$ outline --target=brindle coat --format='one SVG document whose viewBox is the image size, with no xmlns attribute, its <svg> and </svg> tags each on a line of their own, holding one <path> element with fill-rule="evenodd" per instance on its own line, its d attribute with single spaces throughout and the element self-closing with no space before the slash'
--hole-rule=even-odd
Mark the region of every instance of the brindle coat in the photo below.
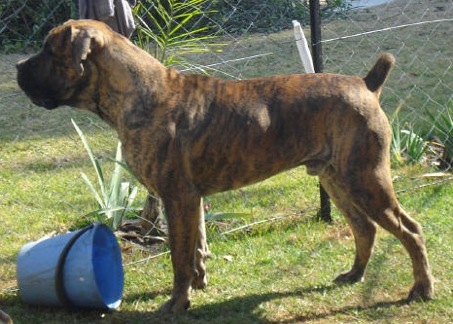
<svg viewBox="0 0 453 324">
<path fill-rule="evenodd" d="M 377 223 L 397 237 L 408 251 L 412 261 L 415 282 L 408 297 L 427 299 L 433 296 L 433 283 L 421 227 L 400 206 L 394 193 L 390 172 L 389 150 L 392 131 L 378 100 L 382 86 L 395 61 L 390 54 L 383 54 L 365 78 L 332 74 L 310 74 L 286 75 L 240 81 L 229 81 L 198 75 L 186 75 L 168 68 L 99 21 L 68 21 L 50 32 L 41 51 L 27 60 L 18 63 L 18 83 L 35 104 L 51 109 L 64 105 L 92 111 L 114 128 L 123 144 L 125 160 L 141 183 L 162 198 L 168 219 L 174 278 L 172 297 L 162 308 L 166 311 L 181 311 L 189 307 L 189 287 L 202 288 L 207 284 L 204 260 L 210 254 L 206 243 L 202 196 L 237 188 L 265 179 L 280 172 L 302 165 L 306 166 L 309 174 L 318 175 L 322 184 L 350 224 L 355 238 L 356 256 L 351 270 L 338 276 L 336 282 L 356 282 L 362 279 L 372 251 Z"/>
</svg>

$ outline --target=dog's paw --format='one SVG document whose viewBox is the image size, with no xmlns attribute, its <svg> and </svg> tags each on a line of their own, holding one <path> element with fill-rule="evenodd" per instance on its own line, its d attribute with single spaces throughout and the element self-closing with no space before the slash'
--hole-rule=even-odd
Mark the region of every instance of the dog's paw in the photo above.
<svg viewBox="0 0 453 324">
<path fill-rule="evenodd" d="M 425 283 L 421 282 L 417 283 L 417 281 L 412 288 L 409 294 L 407 299 L 409 302 L 414 301 L 425 301 L 433 299 L 434 295 L 434 288 L 432 283 L 433 282 L 429 280 Z"/>
<path fill-rule="evenodd" d="M 186 311 L 190 306 L 190 300 L 186 299 L 182 299 L 176 300 L 178 299 L 171 298 L 170 300 L 165 303 L 160 307 L 159 312 L 167 314 L 168 313 L 181 313 Z"/>
<path fill-rule="evenodd" d="M 206 288 L 207 284 L 206 267 L 204 261 L 204 260 L 210 256 L 210 254 L 209 250 L 205 249 L 206 250 L 198 249 L 196 253 L 196 268 L 194 277 L 192 281 L 191 286 L 193 289 L 202 289 Z"/>
<path fill-rule="evenodd" d="M 191 284 L 192 289 L 198 290 L 203 289 L 205 289 L 207 286 L 207 278 L 205 274 L 204 273 L 196 276 L 193 280 Z"/>
<path fill-rule="evenodd" d="M 351 270 L 351 271 L 343 273 L 338 276 L 334 279 L 334 283 L 337 284 L 351 284 L 363 281 L 364 280 L 364 276 L 362 271 L 357 271 Z"/>
</svg>

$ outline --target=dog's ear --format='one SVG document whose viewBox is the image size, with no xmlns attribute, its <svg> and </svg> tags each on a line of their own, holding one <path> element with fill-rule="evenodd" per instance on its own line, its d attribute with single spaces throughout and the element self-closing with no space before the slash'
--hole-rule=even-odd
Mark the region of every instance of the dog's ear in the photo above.
<svg viewBox="0 0 453 324">
<path fill-rule="evenodd" d="M 83 61 L 87 59 L 88 55 L 94 51 L 103 47 L 105 42 L 104 38 L 101 32 L 95 29 L 91 28 L 78 29 L 78 28 L 72 26 L 69 28 L 70 35 L 71 45 L 72 43 L 71 51 L 71 55 L 74 66 L 79 76 L 82 76 L 84 72 Z"/>
</svg>

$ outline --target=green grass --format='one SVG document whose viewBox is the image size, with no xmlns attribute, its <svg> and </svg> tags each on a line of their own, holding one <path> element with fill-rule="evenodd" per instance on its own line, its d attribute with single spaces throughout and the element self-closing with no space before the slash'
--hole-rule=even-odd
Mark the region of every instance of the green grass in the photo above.
<svg viewBox="0 0 453 324">
<path fill-rule="evenodd" d="M 78 311 L 25 306 L 21 300 L 16 289 L 15 258 L 22 245 L 52 232 L 63 232 L 88 221 L 82 216 L 97 208 L 94 199 L 80 177 L 81 171 L 94 176 L 90 162 L 69 120 L 74 117 L 93 145 L 93 151 L 101 157 L 108 168 L 109 159 L 115 155 L 116 135 L 93 116 L 65 108 L 52 112 L 31 106 L 25 98 L 18 96 L 15 103 L 20 110 L 0 107 L 3 116 L 0 131 L 0 191 L 2 195 L 0 206 L 2 225 L 0 229 L 0 305 L 19 323 L 69 322 L 82 323 L 101 321 L 135 323 L 145 322 L 228 323 L 313 321 L 318 322 L 421 322 L 426 321 L 447 322 L 453 319 L 452 301 L 453 235 L 453 182 L 449 181 L 424 187 L 430 181 L 420 176 L 428 170 L 417 166 L 396 169 L 396 190 L 404 190 L 400 195 L 401 203 L 424 227 L 437 290 L 435 301 L 406 305 L 402 303 L 412 283 L 410 260 L 398 241 L 381 231 L 374 255 L 370 264 L 366 281 L 352 286 L 334 286 L 331 279 L 351 265 L 354 251 L 353 239 L 346 224 L 334 208 L 334 225 L 328 225 L 314 221 L 318 202 L 316 178 L 307 176 L 303 168 L 288 172 L 242 190 L 220 194 L 209 198 L 213 212 L 251 212 L 254 216 L 241 220 L 211 224 L 207 232 L 214 258 L 208 260 L 209 288 L 192 295 L 192 308 L 188 314 L 173 317 L 158 315 L 155 310 L 169 297 L 171 286 L 171 267 L 168 255 L 133 264 L 151 254 L 122 242 L 126 281 L 123 303 L 119 312 Z M 281 218 L 225 235 L 221 232 L 255 221 L 268 219 L 276 216 Z M 145 193 L 142 187 L 138 200 L 144 203 Z M 167 251 L 167 246 L 160 246 L 156 251 Z"/>
<path fill-rule="evenodd" d="M 177 316 L 163 316 L 156 313 L 157 308 L 169 297 L 171 286 L 171 267 L 168 255 L 144 262 L 133 264 L 150 254 L 122 243 L 126 277 L 126 283 L 123 303 L 119 312 L 105 313 L 98 311 L 74 311 L 26 306 L 20 300 L 16 291 L 9 290 L 16 285 L 14 278 L 14 259 L 20 245 L 54 230 L 58 231 L 76 222 L 84 205 L 90 205 L 89 194 L 81 183 L 79 189 L 70 190 L 68 183 L 74 184 L 74 172 L 46 172 L 41 176 L 30 176 L 27 187 L 6 187 L 10 199 L 2 202 L 2 216 L 1 275 L 0 294 L 2 307 L 14 317 L 17 323 L 61 322 L 82 323 L 102 321 L 135 323 L 146 322 L 216 323 L 289 322 L 297 321 L 337 322 L 449 322 L 453 317 L 451 308 L 453 279 L 449 272 L 452 267 L 453 253 L 450 248 L 453 243 L 453 226 L 451 218 L 453 202 L 453 186 L 451 182 L 400 193 L 401 202 L 424 226 L 433 272 L 436 277 L 436 300 L 426 303 L 415 303 L 408 305 L 402 303 L 412 282 L 410 263 L 406 253 L 394 238 L 381 231 L 373 257 L 369 267 L 366 281 L 352 286 L 335 286 L 331 282 L 335 275 L 349 267 L 353 259 L 354 244 L 349 229 L 334 210 L 334 225 L 328 225 L 314 221 L 314 211 L 303 214 L 294 211 L 315 204 L 316 184 L 303 182 L 308 179 L 302 169 L 273 178 L 261 184 L 236 192 L 212 196 L 211 201 L 214 210 L 255 210 L 255 218 L 267 218 L 276 213 L 286 215 L 282 219 L 230 235 L 221 235 L 223 228 L 210 225 L 208 235 L 213 256 L 208 262 L 210 284 L 207 290 L 195 292 L 192 297 L 193 306 L 188 314 Z M 396 185 L 398 190 L 414 188 L 427 183 L 417 176 L 424 170 L 414 167 L 396 170 L 399 177 Z M 279 195 L 298 193 L 291 204 L 286 202 L 274 205 L 275 201 L 280 201 Z M 46 181 L 53 196 L 34 192 Z M 268 187 L 283 188 L 280 194 L 269 192 Z M 312 202 L 302 203 L 299 198 L 312 197 Z M 54 201 L 58 192 L 58 199 L 66 199 L 65 203 Z M 23 177 L 33 175 L 34 171 L 28 171 Z M 79 168 L 89 168 L 89 161 Z"/>
</svg>

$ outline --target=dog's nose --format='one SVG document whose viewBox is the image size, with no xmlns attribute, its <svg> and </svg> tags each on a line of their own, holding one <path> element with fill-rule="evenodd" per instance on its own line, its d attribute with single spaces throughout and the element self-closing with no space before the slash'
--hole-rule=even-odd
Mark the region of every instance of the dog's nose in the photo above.
<svg viewBox="0 0 453 324">
<path fill-rule="evenodd" d="M 19 72 L 20 71 L 23 64 L 23 60 L 22 60 L 16 63 L 16 68 Z"/>
<path fill-rule="evenodd" d="M 19 72 L 21 69 L 24 65 L 27 60 L 28 59 L 24 59 L 19 61 L 16 63 L 16 68 Z"/>
</svg>

